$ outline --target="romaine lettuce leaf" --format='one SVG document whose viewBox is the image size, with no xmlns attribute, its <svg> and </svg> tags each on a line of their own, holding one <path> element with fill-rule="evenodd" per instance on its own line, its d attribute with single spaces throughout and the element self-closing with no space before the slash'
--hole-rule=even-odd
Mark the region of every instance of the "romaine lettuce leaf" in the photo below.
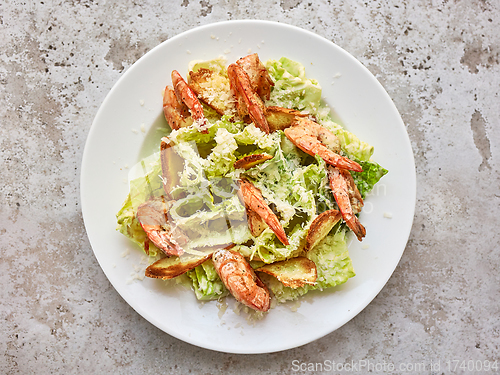
<svg viewBox="0 0 500 375">
<path fill-rule="evenodd" d="M 212 300 L 220 298 L 228 294 L 228 292 L 223 283 L 220 279 L 211 260 L 208 260 L 203 263 L 192 270 L 187 272 L 187 276 L 191 279 L 193 288 L 194 291 L 198 300 Z"/>
<path fill-rule="evenodd" d="M 161 180 L 159 176 L 161 173 L 161 166 L 159 160 L 159 154 L 156 154 L 151 157 L 147 158 L 139 163 L 138 168 L 146 172 L 144 176 L 131 180 L 129 184 L 129 193 L 122 207 L 116 215 L 117 223 L 117 230 L 137 244 L 144 250 L 144 245 L 147 237 L 135 216 L 138 206 L 152 197 L 157 197 L 163 195 L 163 188 Z M 159 250 L 151 243 L 149 245 L 149 254 L 155 257 Z"/>
<path fill-rule="evenodd" d="M 144 244 L 147 237 L 144 231 L 135 217 L 135 212 L 134 208 L 133 210 L 132 201 L 129 194 L 122 207 L 119 211 L 116 216 L 117 220 L 117 230 L 135 243 L 140 247 L 144 249 Z"/>
<path fill-rule="evenodd" d="M 190 62 L 189 67 L 189 71 L 197 72 L 200 69 L 207 69 L 215 71 L 215 72 L 224 76 L 227 76 L 227 72 L 226 67 L 227 62 L 225 58 L 221 56 L 221 57 L 215 59 L 207 60 L 195 60 Z"/>
<path fill-rule="evenodd" d="M 266 67 L 275 84 L 271 93 L 271 99 L 265 104 L 294 109 L 301 111 L 310 111 L 315 112 L 321 104 L 321 88 L 317 81 L 306 77 L 304 65 L 284 57 L 279 60 L 270 60 L 265 63 Z"/>
<path fill-rule="evenodd" d="M 340 142 L 342 151 L 346 153 L 349 158 L 365 161 L 369 161 L 374 151 L 374 147 L 366 142 L 362 141 L 356 136 L 352 133 L 346 130 L 336 123 L 330 120 L 329 115 L 318 119 L 319 123 L 331 131 L 336 135 Z"/>
<path fill-rule="evenodd" d="M 351 174 L 357 187 L 362 197 L 365 198 L 367 194 L 373 189 L 375 185 L 384 175 L 389 171 L 378 164 L 372 161 L 364 161 L 358 160 L 358 162 L 361 166 L 364 172 L 357 172 L 351 171 Z"/>
<path fill-rule="evenodd" d="M 235 170 L 234 163 L 236 160 L 235 152 L 239 146 L 234 139 L 234 135 L 224 128 L 219 128 L 214 138 L 216 145 L 210 154 L 207 159 L 208 164 L 205 170 L 208 177 L 224 176 L 228 173 Z"/>
</svg>

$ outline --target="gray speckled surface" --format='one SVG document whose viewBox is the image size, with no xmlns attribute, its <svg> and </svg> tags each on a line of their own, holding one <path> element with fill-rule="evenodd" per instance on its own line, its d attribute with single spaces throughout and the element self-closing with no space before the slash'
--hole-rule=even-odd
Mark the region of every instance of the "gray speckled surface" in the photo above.
<svg viewBox="0 0 500 375">
<path fill-rule="evenodd" d="M 313 373 L 309 363 L 371 363 L 375 372 L 383 372 L 382 363 L 395 365 L 395 373 L 462 373 L 459 365 L 454 372 L 447 367 L 465 360 L 480 364 L 500 360 L 500 237 L 498 233 L 500 209 L 500 4 L 496 1 L 393 1 L 363 2 L 283 0 L 279 2 L 251 1 L 180 0 L 175 2 L 59 1 L 46 0 L 42 2 L 3 1 L 0 5 L 0 160 L 0 249 L 0 319 L 0 372 L 12 374 L 43 373 L 260 373 L 295 373 L 300 363 L 302 373 Z M 139 57 L 166 39 L 196 26 L 222 20 L 254 18 L 280 21 L 311 30 L 331 40 L 359 59 L 380 80 L 401 113 L 413 145 L 417 175 L 417 203 L 413 228 L 404 254 L 390 281 L 369 306 L 342 328 L 308 345 L 284 352 L 264 355 L 233 355 L 213 352 L 186 344 L 158 330 L 133 311 L 113 289 L 97 264 L 84 229 L 79 198 L 80 165 L 86 137 L 99 106 L 115 82 Z M 364 374 L 369 368 L 355 368 Z"/>
</svg>

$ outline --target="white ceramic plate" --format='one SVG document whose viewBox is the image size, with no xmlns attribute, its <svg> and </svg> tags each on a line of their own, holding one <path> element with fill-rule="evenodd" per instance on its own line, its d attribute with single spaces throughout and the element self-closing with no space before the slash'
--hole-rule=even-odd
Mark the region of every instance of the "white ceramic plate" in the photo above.
<svg viewBox="0 0 500 375">
<path fill-rule="evenodd" d="M 179 339 L 204 348 L 231 353 L 262 353 L 279 351 L 303 345 L 324 336 L 345 324 L 366 307 L 385 285 L 399 261 L 406 245 L 412 224 L 416 197 L 416 182 L 413 155 L 407 132 L 399 114 L 387 93 L 370 72 L 352 56 L 331 42 L 313 33 L 285 24 L 261 21 L 229 21 L 202 26 L 169 39 L 149 52 L 126 71 L 107 96 L 98 112 L 90 131 L 84 152 L 81 176 L 81 194 L 83 217 L 92 247 L 102 269 L 118 293 L 142 316 L 163 331 Z M 346 283 L 328 292 L 307 294 L 299 304 L 279 305 L 261 320 L 249 323 L 245 313 L 238 314 L 229 307 L 222 316 L 216 302 L 199 303 L 191 291 L 181 286 L 153 279 L 129 282 L 141 258 L 141 251 L 116 231 L 115 214 L 120 208 L 128 192 L 127 176 L 129 167 L 158 148 L 158 127 L 164 126 L 161 92 L 170 80 L 170 73 L 174 68 L 186 76 L 188 64 L 193 59 L 210 59 L 223 55 L 231 62 L 252 52 L 257 52 L 263 61 L 284 56 L 300 62 L 305 66 L 308 77 L 317 79 L 322 86 L 324 99 L 333 108 L 336 119 L 360 138 L 376 147 L 373 159 L 389 170 L 389 174 L 383 177 L 372 195 L 367 198 L 361 221 L 367 229 L 367 235 L 361 244 L 356 239 L 350 242 L 349 249 L 357 275 Z"/>
</svg>

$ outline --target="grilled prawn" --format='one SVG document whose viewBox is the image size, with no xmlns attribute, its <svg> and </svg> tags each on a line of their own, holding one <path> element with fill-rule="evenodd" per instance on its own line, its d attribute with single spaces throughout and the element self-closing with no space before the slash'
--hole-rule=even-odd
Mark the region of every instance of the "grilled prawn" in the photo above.
<svg viewBox="0 0 500 375">
<path fill-rule="evenodd" d="M 285 232 L 278 218 L 277 217 L 265 201 L 260 190 L 249 181 L 245 179 L 241 179 L 239 185 L 240 189 L 238 193 L 247 208 L 260 216 L 265 223 L 271 228 L 281 242 L 285 245 L 290 245 Z"/>
<path fill-rule="evenodd" d="M 169 86 L 165 88 L 163 99 L 163 108 L 165 117 L 172 129 L 176 130 L 182 127 L 186 127 L 191 125 L 195 122 L 204 129 L 207 125 L 207 120 L 204 115 L 203 108 L 201 103 L 194 92 L 187 83 L 177 71 L 173 70 L 171 75 L 173 87 Z"/>
<path fill-rule="evenodd" d="M 168 256 L 174 255 L 179 256 L 185 252 L 181 247 L 188 243 L 189 239 L 182 230 L 174 225 L 168 217 L 168 212 L 174 201 L 166 201 L 163 199 L 152 199 L 140 205 L 137 210 L 136 216 L 141 226 L 147 235 L 148 239 Z M 146 241 L 145 246 L 146 253 L 149 253 L 148 243 Z"/>
<path fill-rule="evenodd" d="M 329 181 L 333 194 L 343 218 L 347 225 L 356 235 L 359 241 L 366 235 L 366 231 L 363 225 L 359 221 L 355 214 L 360 212 L 363 205 L 363 200 L 355 184 L 349 171 L 329 166 L 327 168 Z"/>
<path fill-rule="evenodd" d="M 237 108 L 239 115 L 244 119 L 248 114 L 253 123 L 268 135 L 270 131 L 266 116 L 266 108 L 262 100 L 253 88 L 249 77 L 242 67 L 237 64 L 232 64 L 228 66 L 227 71 L 229 78 L 232 91 L 234 92 L 237 100 Z"/>
<path fill-rule="evenodd" d="M 255 310 L 262 311 L 267 311 L 270 307 L 270 295 L 266 286 L 255 273 L 252 268 L 243 256 L 238 252 L 231 250 L 219 249 L 212 256 L 213 263 L 220 278 L 226 287 L 235 298 L 238 301 Z"/>
<path fill-rule="evenodd" d="M 350 170 L 361 172 L 362 168 L 359 164 L 343 156 L 339 155 L 340 149 L 340 144 L 338 138 L 329 130 L 317 123 L 306 118 L 296 117 L 291 127 L 284 130 L 286 136 L 294 145 L 306 153 L 313 156 L 318 155 L 327 163 L 331 165 Z"/>
</svg>

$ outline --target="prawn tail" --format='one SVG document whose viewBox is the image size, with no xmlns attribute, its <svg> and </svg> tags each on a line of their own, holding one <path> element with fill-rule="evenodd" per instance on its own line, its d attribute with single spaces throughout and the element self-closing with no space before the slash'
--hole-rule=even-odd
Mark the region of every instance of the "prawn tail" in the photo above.
<svg viewBox="0 0 500 375">
<path fill-rule="evenodd" d="M 288 246 L 289 242 L 285 232 L 282 226 L 279 221 L 275 220 L 267 220 L 269 221 L 264 220 L 268 226 L 272 229 L 276 236 L 283 244 L 283 245 Z"/>
<path fill-rule="evenodd" d="M 342 169 L 351 170 L 357 172 L 362 172 L 363 170 L 360 164 L 348 158 L 342 156 L 338 156 L 338 157 L 334 159 L 324 160 L 326 161 L 330 164 Z"/>
<path fill-rule="evenodd" d="M 346 221 L 346 222 L 348 226 L 353 232 L 356 236 L 359 241 L 363 241 L 362 240 L 366 235 L 366 230 L 364 226 L 362 225 L 357 217 L 353 215 L 351 219 L 347 220 Z"/>
</svg>

